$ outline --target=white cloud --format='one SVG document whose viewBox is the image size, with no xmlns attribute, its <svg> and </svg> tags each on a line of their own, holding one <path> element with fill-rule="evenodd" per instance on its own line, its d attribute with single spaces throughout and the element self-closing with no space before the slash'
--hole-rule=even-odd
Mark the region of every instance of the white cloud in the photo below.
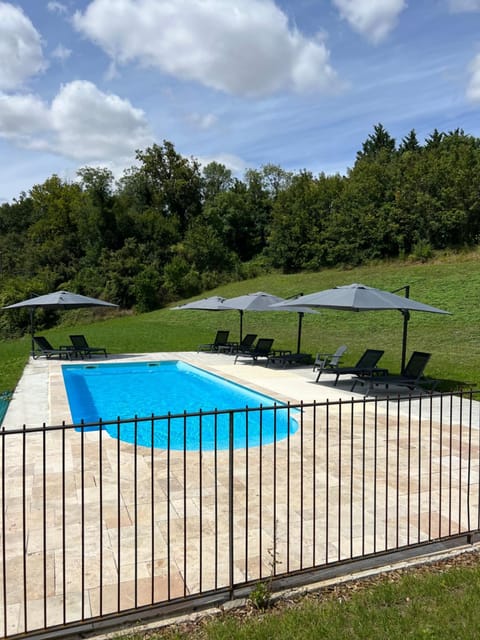
<svg viewBox="0 0 480 640">
<path fill-rule="evenodd" d="M 363 35 L 370 41 L 376 44 L 385 39 L 395 26 L 399 15 L 407 6 L 405 0 L 333 0 L 333 4 L 337 7 L 341 15 L 350 25 L 353 29 Z"/>
<path fill-rule="evenodd" d="M 51 13 L 66 14 L 67 12 L 67 7 L 62 3 L 54 0 L 47 2 L 47 8 Z"/>
<path fill-rule="evenodd" d="M 8 138 L 21 147 L 50 152 L 85 163 L 115 160 L 119 164 L 132 161 L 135 150 L 153 142 L 143 112 L 133 107 L 130 102 L 115 95 L 102 93 L 93 83 L 85 81 L 74 81 L 62 87 L 50 106 L 34 96 L 0 96 L 0 136 Z"/>
<path fill-rule="evenodd" d="M 68 59 L 71 55 L 72 54 L 72 50 L 63 46 L 62 44 L 59 44 L 54 50 L 51 55 L 59 60 L 63 62 Z"/>
<path fill-rule="evenodd" d="M 182 79 L 195 81 L 214 89 L 239 95 L 260 96 L 287 89 L 298 91 L 337 89 L 338 83 L 336 73 L 330 65 L 328 49 L 320 38 L 309 39 L 288 24 L 287 16 L 270 0 L 141 0 L 93 0 L 83 14 L 77 10 L 73 21 L 76 28 L 100 46 L 118 65 L 136 62 L 145 67 L 155 68 Z"/>
<path fill-rule="evenodd" d="M 469 68 L 470 74 L 470 80 L 467 89 L 466 93 L 467 99 L 471 101 L 471 102 L 480 103 L 480 54 L 478 54 L 471 63 Z"/>
<path fill-rule="evenodd" d="M 195 158 L 203 168 L 212 162 L 216 162 L 223 165 L 232 171 L 233 174 L 239 176 L 244 173 L 248 166 L 244 160 L 238 156 L 226 153 L 222 153 L 210 156 L 195 156 Z"/>
<path fill-rule="evenodd" d="M 6 138 L 23 141 L 25 145 L 29 144 L 30 136 L 49 129 L 51 127 L 49 109 L 40 99 L 35 96 L 29 95 L 10 95 L 2 94 L 0 97 L 0 136 Z"/>
<path fill-rule="evenodd" d="M 448 0 L 448 5 L 450 10 L 455 13 L 466 12 L 480 12 L 480 0 Z"/>
<path fill-rule="evenodd" d="M 52 122 L 57 135 L 54 144 L 55 149 L 68 156 L 81 160 L 87 159 L 96 160 L 107 158 L 131 156 L 135 149 L 145 144 L 149 139 L 144 112 L 133 107 L 129 101 L 112 94 L 104 94 L 92 83 L 85 81 L 75 81 L 63 86 L 53 101 L 51 107 Z"/>
<path fill-rule="evenodd" d="M 188 121 L 195 127 L 201 130 L 206 130 L 211 128 L 216 124 L 218 119 L 215 115 L 210 113 L 206 114 L 193 113 L 188 116 Z"/>
<path fill-rule="evenodd" d="M 6 2 L 0 2 L 0 90 L 8 91 L 18 88 L 30 77 L 42 72 L 47 66 L 43 57 L 40 36 L 33 26 L 31 22 L 20 9 Z"/>
</svg>

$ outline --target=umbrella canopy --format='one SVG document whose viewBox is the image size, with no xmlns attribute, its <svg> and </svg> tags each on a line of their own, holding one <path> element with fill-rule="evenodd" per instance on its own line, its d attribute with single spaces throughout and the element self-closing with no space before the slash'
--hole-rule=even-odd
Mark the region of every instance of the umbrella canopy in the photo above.
<svg viewBox="0 0 480 640">
<path fill-rule="evenodd" d="M 221 297 L 217 296 L 214 296 L 206 298 L 200 300 L 196 300 L 188 303 L 170 308 L 173 310 L 209 310 L 214 311 L 229 310 L 223 303 L 225 299 Z"/>
<path fill-rule="evenodd" d="M 398 310 L 404 315 L 404 331 L 402 345 L 402 354 L 401 371 L 405 366 L 409 311 L 417 311 L 444 314 L 449 314 L 449 312 L 390 292 L 360 284 L 352 284 L 337 287 L 302 296 L 293 301 L 287 301 L 279 303 L 278 307 L 291 307 L 300 304 L 315 307 L 352 311 Z"/>
<path fill-rule="evenodd" d="M 118 305 L 98 299 L 66 291 L 58 291 L 51 293 L 34 297 L 20 302 L 3 307 L 3 309 L 15 309 L 28 308 L 30 312 L 30 323 L 32 343 L 32 353 L 34 350 L 34 315 L 35 309 L 39 307 L 66 310 L 70 309 L 95 306 L 112 307 L 118 307 Z"/>
<path fill-rule="evenodd" d="M 3 309 L 12 309 L 28 307 L 29 308 L 35 308 L 39 307 L 64 309 L 97 306 L 118 307 L 118 305 L 94 298 L 81 295 L 65 291 L 56 292 L 34 297 L 20 302 L 3 307 Z"/>
<path fill-rule="evenodd" d="M 296 304 L 297 300 L 288 301 L 292 304 L 284 308 L 272 306 L 282 302 L 287 302 L 283 298 L 263 292 L 255 292 L 257 293 L 247 294 L 224 300 L 223 304 L 227 308 L 240 310 L 240 341 L 242 340 L 243 330 L 243 315 L 244 311 L 291 311 L 299 313 L 299 320 L 297 338 L 297 352 L 300 352 L 301 342 L 302 321 L 305 313 L 317 313 L 307 306 L 303 306 Z"/>
</svg>

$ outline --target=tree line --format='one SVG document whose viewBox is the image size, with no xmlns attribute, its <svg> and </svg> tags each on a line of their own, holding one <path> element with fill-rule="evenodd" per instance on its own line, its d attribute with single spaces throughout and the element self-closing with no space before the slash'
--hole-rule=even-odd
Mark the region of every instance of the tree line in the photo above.
<svg viewBox="0 0 480 640">
<path fill-rule="evenodd" d="M 80 168 L 76 181 L 65 181 L 54 175 L 0 208 L 0 302 L 2 306 L 33 295 L 64 289 L 110 300 L 124 308 L 145 312 L 233 280 L 255 276 L 274 268 L 289 273 L 345 265 L 358 265 L 368 261 L 412 256 L 426 260 L 435 250 L 478 245 L 480 226 L 480 140 L 459 129 L 445 133 L 436 130 L 421 144 L 413 130 L 399 143 L 378 123 L 363 144 L 346 175 L 314 175 L 309 171 L 289 172 L 274 164 L 247 170 L 241 180 L 216 161 L 202 167 L 196 159 L 181 156 L 169 140 L 137 152 L 136 165 L 127 170 L 117 182 L 109 169 L 89 167 Z M 23 331 L 26 320 L 4 312 L 0 319 L 0 333 L 5 337 Z"/>
</svg>

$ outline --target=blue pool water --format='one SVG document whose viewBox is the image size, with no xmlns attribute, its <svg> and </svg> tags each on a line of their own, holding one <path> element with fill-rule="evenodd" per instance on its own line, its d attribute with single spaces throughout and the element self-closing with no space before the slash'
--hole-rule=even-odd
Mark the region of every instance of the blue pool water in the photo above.
<svg viewBox="0 0 480 640">
<path fill-rule="evenodd" d="M 63 365 L 62 370 L 71 412 L 74 424 L 98 422 L 137 417 L 160 416 L 211 410 L 255 408 L 261 405 L 265 407 L 282 406 L 277 400 L 180 361 L 162 361 L 145 363 Z M 202 416 L 201 425 L 198 417 L 158 420 L 145 422 L 108 425 L 103 426 L 112 437 L 145 446 L 179 450 L 199 450 L 201 441 L 201 450 L 226 449 L 229 445 L 229 414 L 216 416 Z M 293 411 L 276 411 L 248 412 L 248 429 L 246 425 L 245 413 L 235 414 L 234 427 L 234 448 L 242 448 L 266 444 L 284 438 L 298 429 L 298 423 L 292 418 Z"/>
</svg>

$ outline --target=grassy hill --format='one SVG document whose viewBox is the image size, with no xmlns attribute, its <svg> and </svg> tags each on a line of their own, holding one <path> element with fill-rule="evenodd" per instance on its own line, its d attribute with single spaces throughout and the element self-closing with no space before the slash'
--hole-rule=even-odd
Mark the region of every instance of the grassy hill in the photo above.
<svg viewBox="0 0 480 640">
<path fill-rule="evenodd" d="M 431 352 L 432 358 L 427 369 L 428 376 L 440 378 L 452 388 L 465 381 L 480 386 L 480 251 L 466 253 L 450 254 L 424 264 L 403 262 L 383 263 L 350 269 L 331 269 L 316 273 L 304 273 L 291 275 L 273 274 L 220 287 L 201 296 L 220 295 L 227 297 L 258 291 L 264 291 L 284 297 L 317 291 L 335 286 L 357 282 L 391 291 L 410 284 L 410 298 L 450 311 L 451 316 L 423 313 L 411 313 L 407 357 L 414 349 Z M 68 343 L 69 333 L 84 333 L 91 344 L 105 345 L 111 353 L 130 353 L 183 350 L 195 350 L 199 343 L 211 341 L 217 329 L 229 329 L 231 338 L 239 339 L 239 312 L 175 311 L 163 309 L 142 315 L 121 314 L 92 322 L 90 312 L 80 311 L 64 313 L 62 325 L 45 333 L 54 345 Z M 398 371 L 400 366 L 403 316 L 397 311 L 385 311 L 358 313 L 323 310 L 318 314 L 307 314 L 303 320 L 302 350 L 310 353 L 331 351 L 341 344 L 349 346 L 345 363 L 356 361 L 365 348 L 380 348 L 386 351 L 381 363 L 393 371 Z M 296 350 L 298 314 L 283 312 L 250 312 L 244 314 L 244 333 L 252 332 L 262 336 L 275 338 L 275 346 Z M 0 390 L 13 389 L 21 374 L 30 350 L 30 337 L 26 336 L 16 341 L 3 341 L 0 345 Z"/>
</svg>

